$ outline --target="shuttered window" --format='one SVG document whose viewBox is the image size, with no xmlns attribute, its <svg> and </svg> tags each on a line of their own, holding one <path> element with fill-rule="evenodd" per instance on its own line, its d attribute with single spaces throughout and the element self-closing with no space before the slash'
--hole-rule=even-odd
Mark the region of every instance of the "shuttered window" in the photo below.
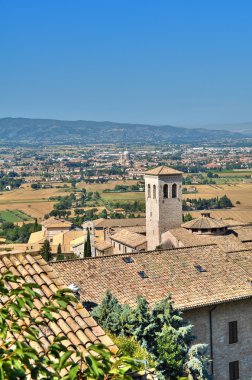
<svg viewBox="0 0 252 380">
<path fill-rule="evenodd" d="M 229 363 L 229 376 L 230 380 L 239 380 L 239 361 L 234 361 Z"/>
<path fill-rule="evenodd" d="M 233 322 L 229 322 L 229 344 L 237 343 L 238 341 L 238 330 L 237 321 L 231 321 Z"/>
</svg>

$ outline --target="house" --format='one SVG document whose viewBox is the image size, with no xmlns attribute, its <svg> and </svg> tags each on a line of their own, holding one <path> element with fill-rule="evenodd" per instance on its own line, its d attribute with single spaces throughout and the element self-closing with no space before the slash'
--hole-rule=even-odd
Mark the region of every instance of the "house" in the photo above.
<svg viewBox="0 0 252 380">
<path fill-rule="evenodd" d="M 53 238 L 55 235 L 69 231 L 72 227 L 72 223 L 69 222 L 63 219 L 52 217 L 48 219 L 47 219 L 41 223 L 42 227 L 42 231 L 46 231 L 46 235 L 47 241 L 48 239 L 50 243 L 53 242 Z"/>
<path fill-rule="evenodd" d="M 195 343 L 207 343 L 209 348 L 209 355 L 212 360 L 210 371 L 214 380 L 250 379 L 252 371 L 252 286 L 252 250 L 247 250 L 232 252 L 225 252 L 216 245 L 202 245 L 204 246 L 188 247 L 166 250 L 132 253 L 65 262 L 55 262 L 51 263 L 53 270 L 64 279 L 65 283 L 75 283 L 79 286 L 81 301 L 91 301 L 99 304 L 108 288 L 120 302 L 134 305 L 137 296 L 140 295 L 144 297 L 152 304 L 171 294 L 176 307 L 183 311 L 184 317 L 194 325 Z M 234 376 L 239 372 L 239 377 Z"/>
<path fill-rule="evenodd" d="M 123 253 L 128 253 L 141 251 L 145 251 L 147 247 L 147 244 L 146 237 L 137 233 L 130 231 L 126 229 L 121 229 L 120 231 L 110 236 L 111 245 L 113 246 L 113 252 L 114 254 Z"/>
</svg>

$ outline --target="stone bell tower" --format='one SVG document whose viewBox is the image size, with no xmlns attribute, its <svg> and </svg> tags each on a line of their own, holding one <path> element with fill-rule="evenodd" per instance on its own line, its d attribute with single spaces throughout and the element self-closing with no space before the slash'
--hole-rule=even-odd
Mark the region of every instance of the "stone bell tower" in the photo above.
<svg viewBox="0 0 252 380">
<path fill-rule="evenodd" d="M 146 226 L 147 248 L 149 250 L 155 250 L 157 246 L 159 246 L 161 242 L 161 234 L 172 228 L 177 228 L 181 226 L 182 220 L 182 172 L 163 166 L 145 172 L 145 190 L 146 212 Z"/>
</svg>

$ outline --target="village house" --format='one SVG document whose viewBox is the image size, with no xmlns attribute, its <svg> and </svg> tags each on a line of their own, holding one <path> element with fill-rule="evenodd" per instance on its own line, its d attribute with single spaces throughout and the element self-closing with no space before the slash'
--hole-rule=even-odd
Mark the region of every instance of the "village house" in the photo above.
<svg viewBox="0 0 252 380">
<path fill-rule="evenodd" d="M 196 339 L 194 343 L 207 343 L 209 356 L 212 361 L 209 371 L 214 380 L 246 380 L 251 377 L 252 369 L 251 357 L 252 353 L 252 291 L 251 287 L 252 269 L 252 250 L 246 250 L 226 253 L 214 244 L 195 247 L 188 247 L 166 250 L 132 253 L 64 262 L 52 262 L 51 266 L 56 273 L 63 278 L 65 283 L 75 283 L 79 288 L 81 300 L 100 303 L 106 290 L 109 289 L 119 302 L 134 305 L 138 295 L 145 297 L 152 305 L 170 294 L 176 307 L 183 312 L 184 318 L 193 323 Z"/>
</svg>

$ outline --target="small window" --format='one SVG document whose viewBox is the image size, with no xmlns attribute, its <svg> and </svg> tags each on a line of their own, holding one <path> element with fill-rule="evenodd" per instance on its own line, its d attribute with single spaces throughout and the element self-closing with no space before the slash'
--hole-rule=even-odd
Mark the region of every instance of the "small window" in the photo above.
<svg viewBox="0 0 252 380">
<path fill-rule="evenodd" d="M 233 322 L 229 322 L 229 344 L 237 343 L 238 341 L 238 330 L 237 321 L 231 321 Z"/>
<path fill-rule="evenodd" d="M 149 183 L 148 185 L 148 198 L 152 197 L 151 196 L 151 188 Z"/>
<path fill-rule="evenodd" d="M 119 250 L 121 250 L 121 244 L 119 244 Z"/>
<path fill-rule="evenodd" d="M 124 253 L 127 253 L 127 247 L 125 245 L 124 249 Z"/>
<path fill-rule="evenodd" d="M 166 183 L 163 188 L 163 196 L 164 198 L 168 198 L 168 186 Z"/>
<path fill-rule="evenodd" d="M 148 278 L 148 275 L 144 272 L 146 271 L 139 271 L 138 273 L 141 278 L 144 278 L 142 279 Z"/>
<path fill-rule="evenodd" d="M 125 263 L 130 264 L 128 263 L 132 263 L 135 261 L 129 256 L 125 257 L 123 259 Z"/>
<path fill-rule="evenodd" d="M 200 265 L 196 265 L 194 266 L 195 268 L 199 273 L 206 272 L 206 269 L 204 268 Z"/>
<path fill-rule="evenodd" d="M 172 198 L 177 198 L 177 184 L 173 184 L 172 187 Z"/>
<path fill-rule="evenodd" d="M 229 376 L 230 380 L 238 380 L 239 378 L 239 361 L 234 361 L 229 363 Z"/>
<path fill-rule="evenodd" d="M 156 185 L 153 185 L 153 199 L 156 199 Z"/>
</svg>

